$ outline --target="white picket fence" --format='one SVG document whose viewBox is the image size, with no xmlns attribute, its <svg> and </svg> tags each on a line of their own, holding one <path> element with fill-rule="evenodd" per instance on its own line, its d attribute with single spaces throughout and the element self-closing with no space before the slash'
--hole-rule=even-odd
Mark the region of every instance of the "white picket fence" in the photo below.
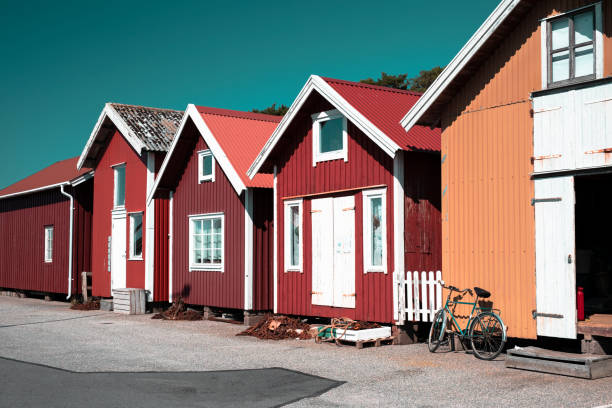
<svg viewBox="0 0 612 408">
<path fill-rule="evenodd" d="M 404 298 L 400 304 L 404 304 L 403 313 L 403 321 L 416 321 L 431 322 L 436 311 L 442 307 L 442 288 L 439 282 L 442 280 L 441 271 L 417 272 L 413 272 L 407 271 L 403 280 L 400 284 L 401 291 L 400 296 Z"/>
</svg>

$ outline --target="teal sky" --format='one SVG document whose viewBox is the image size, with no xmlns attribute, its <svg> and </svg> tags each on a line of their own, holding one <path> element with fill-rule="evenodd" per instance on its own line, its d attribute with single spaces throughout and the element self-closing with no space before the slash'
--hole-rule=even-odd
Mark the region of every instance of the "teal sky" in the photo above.
<svg viewBox="0 0 612 408">
<path fill-rule="evenodd" d="M 417 74 L 420 70 L 447 64 L 498 3 L 494 0 L 420 2 L 403 0 L 393 1 L 192 1 L 32 1 L 23 2 L 0 0 L 0 51 L 0 113 L 2 120 L 2 159 L 0 163 L 0 189 L 59 160 L 79 155 L 105 103 L 114 102 L 179 109 L 184 109 L 188 103 L 241 110 L 266 107 L 273 103 L 289 105 L 311 73 L 354 81 L 369 77 L 377 78 L 381 72 Z"/>
</svg>

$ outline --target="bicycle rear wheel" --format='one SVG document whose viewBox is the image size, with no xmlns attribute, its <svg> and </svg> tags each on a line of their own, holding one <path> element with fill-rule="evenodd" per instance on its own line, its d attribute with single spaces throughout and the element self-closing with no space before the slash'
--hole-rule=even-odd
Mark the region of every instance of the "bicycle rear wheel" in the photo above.
<svg viewBox="0 0 612 408">
<path fill-rule="evenodd" d="M 428 347 L 430 352 L 435 352 L 443 341 L 446 334 L 446 326 L 447 318 L 445 310 L 441 309 L 442 310 L 437 311 L 434 317 L 430 330 L 428 340 Z"/>
<path fill-rule="evenodd" d="M 506 329 L 501 319 L 497 314 L 490 312 L 483 312 L 476 316 L 471 325 L 469 335 L 472 348 L 476 357 L 485 360 L 492 360 L 498 356 L 502 351 L 506 341 Z"/>
</svg>

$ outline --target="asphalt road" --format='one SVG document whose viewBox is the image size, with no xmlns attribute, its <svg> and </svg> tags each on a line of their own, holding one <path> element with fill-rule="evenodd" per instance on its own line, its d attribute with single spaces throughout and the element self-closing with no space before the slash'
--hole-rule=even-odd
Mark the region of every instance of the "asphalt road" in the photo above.
<svg viewBox="0 0 612 408">
<path fill-rule="evenodd" d="M 125 407 L 234 407 L 244 405 L 247 400 L 249 407 L 271 407 L 280 406 L 308 397 L 314 397 L 342 383 L 281 368 L 195 372 L 102 372 L 82 373 L 0 357 L 0 407 Z"/>
<path fill-rule="evenodd" d="M 237 335 L 245 326 L 210 321 L 182 322 L 152 320 L 151 315 L 127 316 L 110 312 L 69 310 L 66 303 L 14 298 L 0 296 L 0 357 L 47 366 L 43 367 L 0 360 L 0 405 L 34 406 L 40 401 L 46 406 L 68 406 L 73 397 L 79 407 L 102 406 L 158 406 L 171 407 L 208 406 L 271 406 L 288 402 L 293 407 L 579 407 L 590 408 L 612 404 L 612 378 L 589 380 L 504 368 L 504 355 L 492 362 L 481 361 L 464 352 L 429 353 L 425 344 L 357 349 L 351 346 L 319 345 L 310 340 L 267 341 Z M 84 402 L 81 392 L 88 396 Z"/>
</svg>

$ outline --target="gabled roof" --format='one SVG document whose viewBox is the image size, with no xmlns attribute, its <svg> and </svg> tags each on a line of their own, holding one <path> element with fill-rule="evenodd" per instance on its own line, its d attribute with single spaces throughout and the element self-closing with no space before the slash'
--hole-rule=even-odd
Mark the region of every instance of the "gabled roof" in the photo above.
<svg viewBox="0 0 612 408">
<path fill-rule="evenodd" d="M 167 151 L 179 126 L 183 115 L 182 111 L 112 103 L 107 103 L 104 108 L 79 159 L 77 166 L 95 166 L 109 139 L 117 128 L 130 145 L 141 155 L 144 151 Z"/>
<path fill-rule="evenodd" d="M 158 189 L 170 181 L 165 178 L 168 166 L 175 161 L 174 154 L 183 137 L 183 130 L 188 119 L 192 120 L 216 160 L 238 194 L 248 187 L 264 187 L 271 188 L 273 184 L 272 175 L 262 174 L 252 179 L 247 176 L 247 171 L 254 158 L 261 149 L 280 121 L 282 117 L 271 115 L 197 106 L 190 104 L 185 112 L 180 128 L 161 167 L 149 199 L 153 197 Z"/>
<path fill-rule="evenodd" d="M 88 168 L 76 169 L 76 165 L 78 157 L 75 157 L 57 162 L 17 182 L 1 190 L 0 191 L 0 199 L 26 194 L 32 193 L 58 187 L 63 184 L 78 183 L 82 177 L 90 177 L 94 172 Z"/>
<path fill-rule="evenodd" d="M 440 130 L 421 127 L 416 128 L 407 133 L 398 122 L 404 113 L 414 105 L 420 96 L 418 93 L 348 81 L 320 77 L 316 75 L 311 75 L 291 106 L 289 110 L 254 161 L 248 171 L 249 177 L 255 177 L 301 107 L 311 93 L 315 91 L 328 101 L 379 146 L 384 151 L 393 158 L 397 150 L 420 151 L 440 151 Z"/>
<path fill-rule="evenodd" d="M 529 11 L 536 0 L 502 0 L 496 8 L 427 90 L 402 119 L 400 124 L 407 130 L 411 129 L 416 125 L 439 126 L 440 116 L 442 110 L 455 94 L 456 90 L 465 84 L 486 58 L 495 50 L 500 42 L 504 40 L 509 32 L 515 28 L 517 22 Z"/>
</svg>

